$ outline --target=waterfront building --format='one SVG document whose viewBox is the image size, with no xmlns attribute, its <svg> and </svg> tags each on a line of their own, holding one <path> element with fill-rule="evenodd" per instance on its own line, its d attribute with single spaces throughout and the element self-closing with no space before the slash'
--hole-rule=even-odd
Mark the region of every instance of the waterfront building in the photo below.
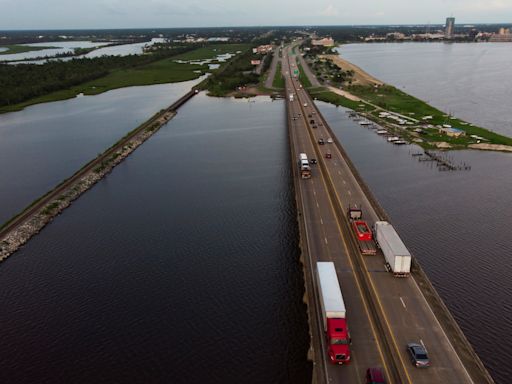
<svg viewBox="0 0 512 384">
<path fill-rule="evenodd" d="M 318 40 L 312 40 L 312 45 L 317 46 L 321 46 L 328 47 L 333 46 L 335 45 L 334 41 L 330 36 L 329 38 L 325 38 Z"/>
<path fill-rule="evenodd" d="M 449 39 L 453 38 L 454 32 L 455 17 L 449 17 L 446 19 L 445 34 L 445 38 Z"/>
</svg>

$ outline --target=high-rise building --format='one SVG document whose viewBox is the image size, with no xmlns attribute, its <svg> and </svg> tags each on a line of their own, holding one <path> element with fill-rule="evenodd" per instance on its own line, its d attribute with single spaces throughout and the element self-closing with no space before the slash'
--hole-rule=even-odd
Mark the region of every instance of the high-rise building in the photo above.
<svg viewBox="0 0 512 384">
<path fill-rule="evenodd" d="M 454 32 L 455 17 L 448 17 L 446 20 L 445 32 L 445 36 L 448 40 L 449 39 L 453 38 Z"/>
</svg>

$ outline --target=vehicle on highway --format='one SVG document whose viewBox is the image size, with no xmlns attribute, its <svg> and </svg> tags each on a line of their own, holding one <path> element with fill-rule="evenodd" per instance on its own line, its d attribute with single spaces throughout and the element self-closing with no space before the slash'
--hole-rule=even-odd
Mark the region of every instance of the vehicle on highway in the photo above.
<svg viewBox="0 0 512 384">
<path fill-rule="evenodd" d="M 351 353 L 349 345 L 351 341 L 346 319 L 346 309 L 343 298 L 335 267 L 333 262 L 317 262 L 317 271 L 323 326 L 327 343 L 328 355 L 331 362 L 335 364 L 349 364 L 351 359 Z"/>
<path fill-rule="evenodd" d="M 376 255 L 376 246 L 373 240 L 373 235 L 366 221 L 363 220 L 363 214 L 361 209 L 356 206 L 349 206 L 347 213 L 348 219 L 351 224 L 353 231 L 360 250 L 362 255 Z"/>
<path fill-rule="evenodd" d="M 317 127 L 317 125 L 313 124 L 312 127 L 314 129 L 318 128 Z"/>
<path fill-rule="evenodd" d="M 299 171 L 302 179 L 307 179 L 311 178 L 311 170 L 307 156 L 305 153 L 300 153 L 299 156 L 299 161 L 298 163 L 299 167 Z"/>
<path fill-rule="evenodd" d="M 406 277 L 410 275 L 411 260 L 412 258 L 410 253 L 405 245 L 391 224 L 385 221 L 377 221 L 374 225 L 374 230 L 376 242 L 381 249 L 384 255 L 386 263 L 386 268 L 391 271 L 392 271 L 395 277 Z"/>
<path fill-rule="evenodd" d="M 310 114 L 309 112 L 308 117 L 311 118 L 312 116 L 311 112 Z"/>
<path fill-rule="evenodd" d="M 325 143 L 323 138 L 319 138 L 318 140 L 318 144 L 320 145 L 324 145 Z"/>
<path fill-rule="evenodd" d="M 309 105 L 306 103 L 304 103 L 303 106 L 306 107 Z"/>
<path fill-rule="evenodd" d="M 428 357 L 428 353 L 423 345 L 416 343 L 408 343 L 407 346 L 407 350 L 411 359 L 412 363 L 418 368 L 430 366 L 430 361 Z"/>
<path fill-rule="evenodd" d="M 366 377 L 365 375 L 366 380 L 365 383 L 368 384 L 385 384 L 386 382 L 384 378 L 384 375 L 381 368 L 368 368 L 366 372 Z"/>
<path fill-rule="evenodd" d="M 333 139 L 332 138 L 328 138 L 327 141 L 327 143 L 333 143 Z"/>
<path fill-rule="evenodd" d="M 325 154 L 325 158 L 330 159 L 332 158 L 332 154 L 329 152 L 328 152 Z"/>
<path fill-rule="evenodd" d="M 315 158 L 311 158 L 310 160 L 310 164 L 317 164 L 317 160 Z"/>
<path fill-rule="evenodd" d="M 315 123 L 314 119 L 310 119 L 310 123 L 313 124 Z"/>
</svg>

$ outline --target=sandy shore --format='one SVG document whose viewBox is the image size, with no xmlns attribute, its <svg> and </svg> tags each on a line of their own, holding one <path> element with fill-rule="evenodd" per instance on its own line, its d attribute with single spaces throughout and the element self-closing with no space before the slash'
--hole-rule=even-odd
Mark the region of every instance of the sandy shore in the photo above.
<svg viewBox="0 0 512 384">
<path fill-rule="evenodd" d="M 320 55 L 319 58 L 324 59 L 331 59 L 334 63 L 345 71 L 349 70 L 353 70 L 355 74 L 353 80 L 353 84 L 358 85 L 374 85 L 376 84 L 381 85 L 385 83 L 377 79 L 363 70 L 359 67 L 349 62 L 337 55 Z"/>
<path fill-rule="evenodd" d="M 484 143 L 481 143 L 477 144 L 472 144 L 468 145 L 469 148 L 482 150 L 503 151 L 508 152 L 512 152 L 512 146 Z"/>
</svg>

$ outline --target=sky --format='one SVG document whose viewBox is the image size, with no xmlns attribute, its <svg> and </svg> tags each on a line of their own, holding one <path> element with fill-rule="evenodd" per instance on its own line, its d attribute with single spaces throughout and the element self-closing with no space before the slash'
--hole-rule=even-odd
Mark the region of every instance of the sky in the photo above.
<svg viewBox="0 0 512 384">
<path fill-rule="evenodd" d="M 447 16 L 455 16 L 457 24 L 488 23 L 512 23 L 512 0 L 312 0 L 122 0 L 0 0 L 0 30 L 21 29 L 154 28 L 236 26 L 305 25 L 350 25 L 373 24 L 443 24 Z"/>
</svg>

